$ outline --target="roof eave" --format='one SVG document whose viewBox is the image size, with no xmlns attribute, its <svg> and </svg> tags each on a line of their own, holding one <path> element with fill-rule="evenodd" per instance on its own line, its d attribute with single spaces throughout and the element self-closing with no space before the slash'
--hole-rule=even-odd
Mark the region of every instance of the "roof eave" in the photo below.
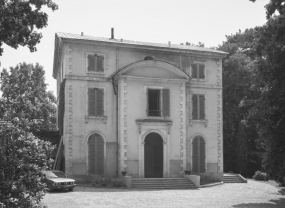
<svg viewBox="0 0 285 208">
<path fill-rule="evenodd" d="M 88 44 L 107 45 L 115 47 L 130 48 L 140 49 L 151 50 L 165 51 L 168 52 L 185 53 L 189 54 L 205 56 L 210 56 L 214 58 L 222 58 L 226 57 L 228 53 L 226 52 L 220 51 L 214 52 L 216 51 L 203 51 L 188 49 L 181 49 L 169 47 L 170 48 L 157 46 L 152 46 L 136 44 L 126 43 L 114 42 L 110 42 L 99 40 L 87 40 L 72 38 L 60 37 L 62 41 L 66 42 L 67 43 L 76 43 L 80 42 L 82 44 Z"/>
</svg>

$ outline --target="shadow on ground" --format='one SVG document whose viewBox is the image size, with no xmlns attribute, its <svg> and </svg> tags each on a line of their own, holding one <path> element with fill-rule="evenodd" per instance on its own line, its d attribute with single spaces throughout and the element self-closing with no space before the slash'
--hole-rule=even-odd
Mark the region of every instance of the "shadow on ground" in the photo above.
<svg viewBox="0 0 285 208">
<path fill-rule="evenodd" d="M 233 207 L 238 208 L 284 208 L 285 206 L 285 199 L 283 198 L 281 198 L 277 200 L 270 200 L 271 203 L 244 203 L 236 205 L 231 206 Z"/>
</svg>

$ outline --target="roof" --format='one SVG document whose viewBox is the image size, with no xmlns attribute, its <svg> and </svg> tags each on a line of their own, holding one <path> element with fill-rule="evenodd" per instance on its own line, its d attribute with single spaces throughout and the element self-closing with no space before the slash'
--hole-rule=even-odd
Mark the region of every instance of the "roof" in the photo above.
<svg viewBox="0 0 285 208">
<path fill-rule="evenodd" d="M 53 73 L 54 79 L 56 73 L 59 62 L 59 58 L 61 54 L 62 43 L 67 42 L 72 42 L 81 43 L 79 42 L 90 44 L 94 43 L 97 44 L 104 44 L 104 45 L 108 44 L 119 47 L 136 48 L 150 50 L 155 50 L 171 52 L 187 53 L 191 53 L 196 55 L 216 57 L 220 58 L 224 58 L 228 53 L 214 49 L 206 48 L 197 46 L 189 45 L 169 44 L 144 42 L 128 40 L 107 38 L 84 35 L 65 33 L 60 32 L 55 34 L 55 41 L 54 60 Z"/>
<path fill-rule="evenodd" d="M 185 50 L 211 52 L 223 54 L 228 54 L 225 52 L 214 49 L 206 48 L 197 46 L 189 45 L 171 44 L 170 48 L 169 45 L 170 44 L 158 43 L 144 42 L 128 40 L 120 39 L 113 39 L 109 38 L 97 37 L 84 35 L 65 33 L 59 32 L 57 34 L 59 38 L 70 39 L 84 40 L 91 41 L 107 42 L 112 43 L 117 43 L 125 45 L 150 46 L 164 48 L 180 49 Z"/>
</svg>

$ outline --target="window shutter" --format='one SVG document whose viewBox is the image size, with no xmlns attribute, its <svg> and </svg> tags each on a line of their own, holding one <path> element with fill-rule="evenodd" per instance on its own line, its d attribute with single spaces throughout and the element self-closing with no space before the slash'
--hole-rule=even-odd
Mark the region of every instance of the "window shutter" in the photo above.
<svg viewBox="0 0 285 208">
<path fill-rule="evenodd" d="M 205 78 L 205 65 L 203 64 L 199 64 L 199 79 L 204 80 Z"/>
<path fill-rule="evenodd" d="M 162 92 L 162 107 L 163 113 L 162 111 L 163 117 L 170 117 L 170 90 L 168 89 L 163 89 Z"/>
<path fill-rule="evenodd" d="M 197 94 L 193 94 L 192 99 L 192 118 L 193 120 L 197 120 L 198 118 L 198 96 Z"/>
<path fill-rule="evenodd" d="M 203 95 L 199 95 L 199 117 L 200 115 L 199 119 L 201 120 L 204 120 L 205 118 L 205 96 Z"/>
<path fill-rule="evenodd" d="M 93 55 L 88 55 L 88 71 L 95 71 L 95 56 Z"/>
<path fill-rule="evenodd" d="M 191 70 L 191 76 L 193 79 L 197 79 L 198 78 L 197 69 L 198 71 L 197 66 L 197 64 L 192 64 L 191 67 L 192 72 Z"/>
<path fill-rule="evenodd" d="M 95 88 L 88 88 L 88 114 L 89 116 L 93 116 L 97 115 L 95 113 Z"/>
<path fill-rule="evenodd" d="M 148 90 L 150 89 L 147 89 L 146 92 L 146 103 L 147 101 L 146 106 L 146 110 L 147 116 L 151 116 L 149 114 L 149 95 Z"/>
<path fill-rule="evenodd" d="M 104 116 L 104 89 L 96 88 L 95 92 L 96 102 L 95 107 L 96 105 L 95 112 L 95 116 Z"/>
<path fill-rule="evenodd" d="M 199 171 L 200 173 L 204 173 L 206 171 L 205 168 L 205 143 L 203 138 L 201 137 L 199 137 Z"/>
<path fill-rule="evenodd" d="M 198 139 L 196 136 L 193 140 L 192 145 L 192 172 L 196 172 L 195 173 L 199 172 L 198 167 L 198 157 L 199 159 L 198 150 L 199 152 L 198 145 L 199 147 L 198 143 Z"/>
<path fill-rule="evenodd" d="M 96 171 L 95 172 L 96 175 L 101 175 L 101 177 L 104 173 L 104 141 L 102 137 L 98 134 L 96 134 L 95 141 L 96 148 L 95 151 L 96 151 L 95 155 L 96 159 L 95 164 Z"/>
<path fill-rule="evenodd" d="M 95 141 L 95 136 L 94 134 L 89 138 L 88 145 L 88 154 L 89 152 L 88 156 L 89 168 L 89 173 L 91 174 L 95 174 L 96 171 L 95 166 L 96 162 L 95 149 L 96 148 Z"/>
<path fill-rule="evenodd" d="M 97 56 L 97 72 L 104 72 L 104 56 Z"/>
</svg>

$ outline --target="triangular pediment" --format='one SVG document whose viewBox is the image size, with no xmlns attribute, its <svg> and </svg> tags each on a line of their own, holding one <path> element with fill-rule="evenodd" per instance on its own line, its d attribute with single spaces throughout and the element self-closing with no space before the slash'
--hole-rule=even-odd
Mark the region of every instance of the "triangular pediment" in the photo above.
<svg viewBox="0 0 285 208">
<path fill-rule="evenodd" d="M 188 74 L 187 74 L 183 71 L 175 66 L 165 62 L 157 61 L 153 60 L 149 60 L 147 61 L 142 61 L 134 63 L 120 70 L 116 75 L 117 76 L 127 76 L 136 77 L 155 78 L 166 79 L 189 80 L 190 78 Z"/>
</svg>

